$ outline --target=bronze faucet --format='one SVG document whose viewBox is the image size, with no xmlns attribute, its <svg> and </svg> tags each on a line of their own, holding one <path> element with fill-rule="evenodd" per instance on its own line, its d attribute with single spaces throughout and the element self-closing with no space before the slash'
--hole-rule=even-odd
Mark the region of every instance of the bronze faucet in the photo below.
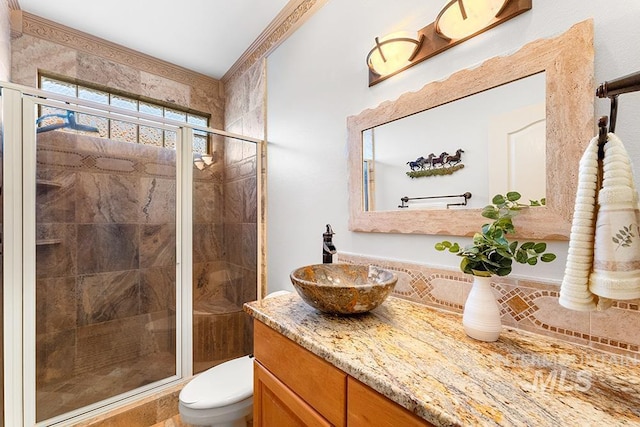
<svg viewBox="0 0 640 427">
<path fill-rule="evenodd" d="M 323 263 L 332 263 L 332 259 L 333 255 L 337 252 L 336 248 L 332 241 L 332 238 L 335 233 L 334 233 L 330 224 L 326 224 L 326 231 L 323 235 Z"/>
</svg>

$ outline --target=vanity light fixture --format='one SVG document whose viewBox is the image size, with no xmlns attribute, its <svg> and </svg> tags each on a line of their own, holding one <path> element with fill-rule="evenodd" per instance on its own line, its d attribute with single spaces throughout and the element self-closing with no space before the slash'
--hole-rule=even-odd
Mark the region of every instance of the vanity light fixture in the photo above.
<svg viewBox="0 0 640 427">
<path fill-rule="evenodd" d="M 533 0 L 449 0 L 441 11 L 434 22 L 418 31 L 417 37 L 389 35 L 381 39 L 375 38 L 376 44 L 367 56 L 366 60 L 369 70 L 369 86 L 372 86 L 408 68 L 471 38 L 512 18 L 531 9 Z"/>
</svg>

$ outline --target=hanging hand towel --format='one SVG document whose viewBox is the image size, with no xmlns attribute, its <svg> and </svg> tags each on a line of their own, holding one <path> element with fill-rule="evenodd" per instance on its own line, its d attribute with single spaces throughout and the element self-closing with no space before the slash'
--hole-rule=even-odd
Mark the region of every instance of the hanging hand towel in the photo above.
<svg viewBox="0 0 640 427">
<path fill-rule="evenodd" d="M 603 164 L 604 176 L 601 191 L 597 189 L 598 169 L 598 137 L 591 141 L 580 162 L 578 188 L 572 225 L 566 268 L 560 292 L 560 304 L 567 308 L 582 311 L 606 309 L 611 303 L 611 299 L 629 299 L 640 298 L 640 250 L 638 198 L 634 183 L 629 159 L 622 143 L 615 135 L 610 133 L 605 147 Z M 597 222 L 594 220 L 597 212 Z"/>
<path fill-rule="evenodd" d="M 589 290 L 589 276 L 592 268 L 595 227 L 595 218 L 598 171 L 598 137 L 591 140 L 580 161 L 579 166 L 578 186 L 574 208 L 574 213 L 570 237 L 569 247 L 565 271 L 560 291 L 559 303 L 567 308 L 579 311 L 590 311 L 596 309 L 596 298 Z"/>
<path fill-rule="evenodd" d="M 640 298 L 640 231 L 638 226 L 640 217 L 638 206 L 638 196 L 634 183 L 630 160 L 622 142 L 613 134 L 609 134 L 608 141 L 605 146 L 603 165 L 603 184 L 598 196 L 598 210 L 595 237 L 595 248 L 593 270 L 590 276 L 589 290 L 600 297 L 599 308 L 603 298 L 622 300 Z"/>
</svg>

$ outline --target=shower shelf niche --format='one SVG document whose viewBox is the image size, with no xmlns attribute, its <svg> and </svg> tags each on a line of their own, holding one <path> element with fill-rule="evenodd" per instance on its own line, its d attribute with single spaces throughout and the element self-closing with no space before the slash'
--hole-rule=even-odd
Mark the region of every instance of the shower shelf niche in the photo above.
<svg viewBox="0 0 640 427">
<path fill-rule="evenodd" d="M 62 184 L 58 182 L 49 180 L 37 179 L 36 182 L 37 186 L 46 187 L 51 187 L 58 188 L 62 187 Z"/>
<path fill-rule="evenodd" d="M 36 240 L 36 246 L 43 246 L 56 245 L 62 243 L 63 240 L 61 239 L 39 239 L 41 240 Z"/>
</svg>

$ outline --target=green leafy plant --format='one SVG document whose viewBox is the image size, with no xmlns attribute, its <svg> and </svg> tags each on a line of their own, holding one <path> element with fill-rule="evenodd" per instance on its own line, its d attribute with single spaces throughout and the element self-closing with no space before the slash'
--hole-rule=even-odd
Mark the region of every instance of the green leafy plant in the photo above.
<svg viewBox="0 0 640 427">
<path fill-rule="evenodd" d="M 511 273 L 513 260 L 521 264 L 536 265 L 538 261 L 551 262 L 556 259 L 556 254 L 546 252 L 547 244 L 543 242 L 525 242 L 521 244 L 517 241 L 510 242 L 506 235 L 516 231 L 512 221 L 522 208 L 529 206 L 539 206 L 544 205 L 545 200 L 537 201 L 530 201 L 530 205 L 519 204 L 521 196 L 518 192 L 510 192 L 505 195 L 497 195 L 493 197 L 491 205 L 487 205 L 482 211 L 482 216 L 494 221 L 483 225 L 480 233 L 475 233 L 472 244 L 463 248 L 457 243 L 453 243 L 446 240 L 435 244 L 435 249 L 439 251 L 448 251 L 463 258 L 460 264 L 461 272 L 478 276 L 489 277 L 494 275 L 501 276 L 506 276 Z"/>
</svg>

